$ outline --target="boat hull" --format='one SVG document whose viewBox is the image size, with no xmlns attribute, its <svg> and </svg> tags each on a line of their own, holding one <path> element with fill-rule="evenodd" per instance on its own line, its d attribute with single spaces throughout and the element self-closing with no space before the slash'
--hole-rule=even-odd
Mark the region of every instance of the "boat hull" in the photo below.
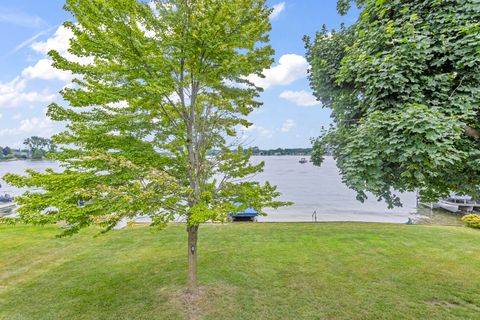
<svg viewBox="0 0 480 320">
<path fill-rule="evenodd" d="M 457 204 L 453 204 L 441 201 L 438 203 L 438 207 L 442 209 L 446 210 L 453 213 L 458 213 L 460 210 L 459 206 Z"/>
<path fill-rule="evenodd" d="M 12 202 L 13 203 L 0 203 L 0 217 L 7 215 L 11 213 L 14 208 L 15 210 L 16 204 Z"/>
<path fill-rule="evenodd" d="M 437 204 L 438 208 L 440 208 L 449 211 L 453 213 L 473 213 L 480 212 L 480 203 L 474 202 L 474 201 L 459 203 L 461 202 L 455 202 L 444 200 L 440 200 Z"/>
</svg>

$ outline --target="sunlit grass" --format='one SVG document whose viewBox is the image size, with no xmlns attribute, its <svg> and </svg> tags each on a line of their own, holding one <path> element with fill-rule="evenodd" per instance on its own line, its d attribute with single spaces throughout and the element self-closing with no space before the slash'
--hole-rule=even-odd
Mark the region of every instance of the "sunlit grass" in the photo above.
<svg viewBox="0 0 480 320">
<path fill-rule="evenodd" d="M 0 226 L 0 319 L 184 319 L 194 315 L 199 319 L 476 319 L 480 313 L 480 231 L 458 227 L 414 226 L 384 224 L 346 223 L 290 224 L 240 223 L 227 225 L 206 225 L 201 227 L 199 243 L 199 278 L 203 294 L 197 306 L 186 308 L 181 294 L 186 280 L 186 234 L 184 226 L 171 226 L 160 232 L 141 226 L 113 232 L 94 238 L 98 230 L 91 229 L 71 238 L 58 239 L 53 236 L 61 230 L 53 227 Z"/>
</svg>

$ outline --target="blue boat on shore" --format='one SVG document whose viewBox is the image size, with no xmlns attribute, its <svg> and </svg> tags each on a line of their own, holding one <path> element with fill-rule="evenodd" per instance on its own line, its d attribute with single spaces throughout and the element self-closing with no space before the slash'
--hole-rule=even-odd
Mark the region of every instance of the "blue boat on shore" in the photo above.
<svg viewBox="0 0 480 320">
<path fill-rule="evenodd" d="M 230 213 L 230 219 L 232 222 L 241 221 L 247 221 L 256 222 L 257 220 L 258 214 L 256 210 L 252 208 L 246 208 L 243 212 L 235 213 L 237 214 Z"/>
</svg>

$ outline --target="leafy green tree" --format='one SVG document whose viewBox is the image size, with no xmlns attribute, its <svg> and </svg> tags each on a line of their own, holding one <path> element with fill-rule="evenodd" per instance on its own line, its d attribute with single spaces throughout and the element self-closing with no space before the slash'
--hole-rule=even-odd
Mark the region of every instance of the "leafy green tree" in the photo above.
<svg viewBox="0 0 480 320">
<path fill-rule="evenodd" d="M 226 221 L 229 213 L 252 207 L 262 214 L 265 207 L 276 207 L 286 204 L 274 200 L 279 194 L 274 186 L 244 179 L 262 170 L 264 164 L 252 165 L 249 161 L 250 154 L 235 143 L 236 130 L 240 125 L 248 126 L 247 115 L 262 104 L 257 100 L 260 89 L 245 79 L 250 74 L 259 74 L 271 65 L 273 50 L 267 43 L 270 11 L 263 0 L 204 0 L 200 1 L 156 0 L 149 4 L 134 0 L 67 0 L 65 7 L 78 22 L 67 22 L 63 25 L 74 32 L 68 52 L 86 60 L 70 60 L 55 51 L 49 52 L 55 67 L 78 75 L 74 86 L 63 89 L 60 93 L 70 106 L 50 105 L 48 115 L 54 120 L 67 122 L 67 131 L 54 136 L 55 143 L 64 147 L 53 158 L 61 162 L 65 170 L 61 173 L 50 171 L 43 173 L 28 171 L 28 176 L 8 175 L 4 179 L 17 187 L 30 186 L 42 188 L 45 193 L 27 193 L 17 199 L 19 204 L 19 221 L 44 224 L 65 221 L 68 226 L 62 235 L 69 235 L 91 225 L 101 225 L 106 232 L 116 226 L 121 219 L 145 215 L 151 217 L 154 226 L 162 227 L 178 217 L 186 221 L 188 236 L 188 289 L 195 293 L 197 286 L 196 270 L 198 229 L 201 223 L 208 221 Z M 210 150 L 222 151 L 208 156 Z M 76 205 L 81 200 L 85 206 Z"/>
<path fill-rule="evenodd" d="M 344 15 L 350 10 L 351 6 L 352 3 L 356 4 L 356 6 L 360 8 L 369 0 L 338 0 L 337 3 L 337 10 L 340 14 Z"/>
<path fill-rule="evenodd" d="M 43 157 L 47 152 L 54 152 L 56 151 L 56 147 L 54 143 L 49 139 L 41 137 L 36 136 L 32 136 L 24 140 L 23 144 L 29 148 L 29 152 L 32 157 L 35 153 L 36 152 L 38 157 L 39 152 L 35 151 L 41 151 Z"/>
<path fill-rule="evenodd" d="M 57 145 L 50 140 L 48 146 L 47 152 L 53 153 L 57 152 Z"/>
<path fill-rule="evenodd" d="M 315 95 L 326 107 L 331 108 L 334 125 L 314 141 L 313 161 L 318 165 L 322 163 L 324 150 L 331 149 L 344 179 L 348 186 L 357 191 L 359 200 L 365 199 L 367 190 L 392 205 L 400 205 L 399 199 L 392 190 L 407 191 L 419 190 L 421 197 L 431 200 L 446 196 L 452 191 L 480 198 L 480 150 L 479 146 L 480 78 L 480 13 L 478 0 L 426 0 L 404 1 L 367 0 L 357 2 L 363 9 L 357 22 L 348 28 L 343 26 L 337 31 L 328 32 L 325 27 L 313 40 L 306 38 L 307 58 L 312 67 L 309 79 Z M 351 1 L 339 1 L 339 8 L 344 14 Z"/>
</svg>

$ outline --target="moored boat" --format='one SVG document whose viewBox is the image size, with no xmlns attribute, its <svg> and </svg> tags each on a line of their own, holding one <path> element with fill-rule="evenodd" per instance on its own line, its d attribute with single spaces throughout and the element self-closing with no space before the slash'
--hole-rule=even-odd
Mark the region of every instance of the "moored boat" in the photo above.
<svg viewBox="0 0 480 320">
<path fill-rule="evenodd" d="M 6 203 L 13 202 L 13 197 L 6 193 L 4 195 L 0 195 L 0 204 L 2 203 Z"/>
<path fill-rule="evenodd" d="M 6 193 L 2 194 L 4 195 L 0 195 L 0 216 L 3 216 L 11 213 L 11 211 L 15 208 L 16 204 L 14 202 L 14 198 L 10 195 Z M 1 188 L 1 184 L 0 186 Z"/>
<path fill-rule="evenodd" d="M 438 207 L 453 213 L 467 213 L 480 212 L 480 202 L 474 200 L 468 196 L 462 196 L 452 195 L 451 197 L 439 200 L 436 204 Z"/>
<path fill-rule="evenodd" d="M 11 203 L 0 203 L 0 212 L 6 211 L 10 211 L 11 209 L 15 208 L 16 204 L 13 202 L 9 202 Z"/>
<path fill-rule="evenodd" d="M 231 223 L 232 222 L 237 221 L 249 221 L 256 222 L 257 220 L 258 214 L 256 210 L 252 208 L 246 208 L 244 211 L 236 213 L 232 213 L 232 212 L 229 214 Z"/>
</svg>

